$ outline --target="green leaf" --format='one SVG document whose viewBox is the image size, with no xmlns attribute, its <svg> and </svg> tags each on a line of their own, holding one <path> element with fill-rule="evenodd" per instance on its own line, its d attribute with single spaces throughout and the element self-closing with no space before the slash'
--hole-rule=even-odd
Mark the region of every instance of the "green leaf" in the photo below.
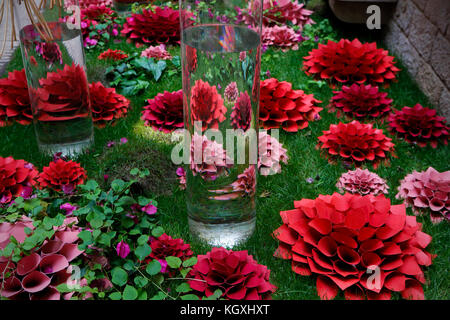
<svg viewBox="0 0 450 320">
<path fill-rule="evenodd" d="M 138 293 L 136 289 L 134 287 L 127 285 L 124 290 L 123 293 L 123 299 L 126 300 L 134 300 L 138 297 Z"/>
<path fill-rule="evenodd" d="M 138 259 L 142 261 L 143 260 L 151 253 L 151 247 L 146 243 L 143 245 L 138 246 L 135 250 L 135 253 Z"/>
<path fill-rule="evenodd" d="M 137 239 L 137 243 L 140 245 L 148 244 L 147 243 L 149 239 L 149 236 L 147 235 L 142 235 Z"/>
<path fill-rule="evenodd" d="M 89 245 L 93 243 L 93 237 L 91 232 L 87 230 L 83 230 L 85 231 L 81 231 L 78 235 L 79 238 L 83 240 L 84 244 Z"/>
<path fill-rule="evenodd" d="M 146 286 L 148 284 L 148 280 L 145 278 L 141 276 L 136 276 L 134 279 L 134 283 L 139 287 L 141 288 Z"/>
<path fill-rule="evenodd" d="M 184 295 L 180 297 L 182 301 L 183 300 L 199 300 L 199 297 L 193 294 L 186 294 L 188 295 Z"/>
<path fill-rule="evenodd" d="M 112 282 L 117 285 L 120 286 L 122 286 L 126 284 L 128 279 L 128 275 L 126 271 L 119 267 L 115 267 L 111 272 L 112 276 Z"/>
<path fill-rule="evenodd" d="M 139 169 L 137 168 L 133 168 L 132 170 L 131 168 L 130 174 L 133 175 L 137 175 L 139 173 Z"/>
<path fill-rule="evenodd" d="M 187 275 L 192 269 L 193 268 L 184 268 L 186 269 L 181 269 L 180 272 L 183 278 L 185 278 Z"/>
<path fill-rule="evenodd" d="M 193 266 L 197 263 L 197 259 L 196 257 L 192 257 L 186 260 L 182 263 L 183 267 L 189 267 Z"/>
<path fill-rule="evenodd" d="M 152 236 L 156 237 L 157 238 L 161 236 L 164 232 L 164 229 L 160 226 L 157 227 L 152 230 Z"/>
<path fill-rule="evenodd" d="M 110 293 L 109 298 L 112 300 L 121 300 L 122 296 L 121 292 L 115 292 L 111 294 Z"/>
<path fill-rule="evenodd" d="M 143 291 L 139 293 L 138 300 L 147 300 L 147 292 L 145 291 Z"/>
<path fill-rule="evenodd" d="M 166 298 L 166 294 L 160 291 L 161 292 L 159 292 L 154 296 L 151 298 L 149 299 L 152 300 L 164 300 Z"/>
<path fill-rule="evenodd" d="M 181 283 L 180 285 L 175 288 L 176 292 L 180 293 L 184 293 L 188 292 L 192 290 L 188 283 Z"/>
<path fill-rule="evenodd" d="M 158 274 L 161 270 L 161 265 L 159 261 L 155 259 L 156 260 L 153 260 L 147 265 L 146 270 L 147 273 L 152 276 Z"/>
<path fill-rule="evenodd" d="M 181 266 L 182 262 L 180 258 L 172 256 L 169 256 L 168 258 L 167 256 L 165 260 L 167 261 L 169 267 L 176 269 L 177 269 Z"/>
</svg>

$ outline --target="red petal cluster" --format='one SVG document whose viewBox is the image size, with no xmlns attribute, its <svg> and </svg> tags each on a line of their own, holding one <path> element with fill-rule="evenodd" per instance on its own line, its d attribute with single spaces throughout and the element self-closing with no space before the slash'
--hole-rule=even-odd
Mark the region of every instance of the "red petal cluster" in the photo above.
<svg viewBox="0 0 450 320">
<path fill-rule="evenodd" d="M 306 74 L 313 75 L 319 79 L 325 79 L 342 83 L 361 83 L 378 84 L 387 83 L 394 80 L 399 69 L 394 66 L 394 57 L 388 55 L 388 51 L 376 47 L 376 43 L 361 43 L 357 38 L 352 41 L 346 39 L 342 39 L 337 43 L 331 40 L 325 45 L 319 43 L 318 48 L 311 51 L 308 56 L 305 56 L 303 66 Z"/>
<path fill-rule="evenodd" d="M 0 156 L 0 204 L 8 203 L 16 197 L 21 196 L 23 192 L 27 192 L 27 188 L 32 188 L 36 183 L 35 179 L 39 173 L 31 164 L 26 162 L 23 160 L 16 160 L 11 157 L 4 158 Z"/>
<path fill-rule="evenodd" d="M 106 88 L 99 82 L 89 84 L 90 97 L 92 110 L 93 122 L 99 127 L 104 127 L 108 121 L 113 124 L 118 119 L 125 117 L 130 106 L 130 101 L 122 95 L 118 94 L 114 88 Z"/>
<path fill-rule="evenodd" d="M 270 271 L 266 266 L 258 264 L 247 251 L 237 251 L 227 250 L 223 248 L 212 248 L 212 250 L 205 255 L 199 255 L 197 263 L 187 277 L 195 279 L 187 281 L 192 289 L 200 295 L 209 297 L 219 288 L 223 293 L 221 297 L 230 300 L 266 300 L 271 298 L 271 294 L 276 290 L 275 286 L 269 282 Z"/>
<path fill-rule="evenodd" d="M 186 57 L 187 71 L 191 73 L 195 71 L 197 67 L 197 59 L 198 61 L 196 49 L 189 46 L 186 46 Z"/>
<path fill-rule="evenodd" d="M 227 112 L 227 108 L 225 107 L 223 99 L 217 91 L 216 86 L 211 86 L 210 84 L 199 79 L 195 83 L 192 89 L 190 102 L 191 114 L 191 120 L 193 124 L 196 121 L 202 121 L 202 130 L 206 130 L 208 127 L 212 129 L 218 129 L 218 124 L 226 119 L 225 115 Z"/>
<path fill-rule="evenodd" d="M 146 126 L 150 126 L 155 130 L 165 132 L 166 134 L 184 126 L 183 117 L 183 96 L 182 89 L 174 92 L 166 92 L 157 94 L 153 99 L 147 99 L 148 105 L 144 106 L 144 109 L 142 113 L 142 119 L 145 123 Z"/>
<path fill-rule="evenodd" d="M 110 59 L 115 61 L 119 61 L 127 58 L 129 56 L 121 50 L 116 50 L 108 49 L 100 54 L 98 57 L 99 60 L 105 60 Z"/>
<path fill-rule="evenodd" d="M 281 81 L 275 78 L 271 78 L 260 82 L 260 125 L 265 129 L 279 128 L 281 126 L 285 131 L 294 132 L 308 127 L 308 122 L 320 119 L 319 113 L 322 109 L 315 104 L 322 102 L 315 99 L 313 94 L 306 94 L 301 90 L 293 90 L 291 82 Z"/>
<path fill-rule="evenodd" d="M 39 175 L 38 180 L 40 188 L 44 188 L 48 187 L 56 191 L 73 190 L 77 187 L 76 186 L 83 183 L 87 177 L 86 170 L 82 168 L 80 164 L 72 161 L 65 161 L 60 158 L 55 161 L 50 162 L 49 166 L 43 168 L 43 171 Z"/>
<path fill-rule="evenodd" d="M 400 292 L 404 299 L 424 299 L 422 284 L 426 283 L 422 267 L 431 265 L 433 256 L 425 250 L 432 238 L 421 230 L 421 225 L 414 216 L 406 216 L 405 205 L 391 205 L 390 200 L 381 195 L 376 197 L 372 195 L 363 196 L 350 194 L 341 195 L 336 193 L 332 195 L 321 195 L 316 199 L 304 199 L 294 202 L 295 209 L 280 212 L 283 223 L 281 227 L 274 231 L 274 235 L 280 242 L 274 256 L 292 260 L 292 270 L 301 275 L 317 274 L 317 290 L 321 299 L 333 299 L 339 290 L 343 290 L 346 299 L 390 299 L 391 291 Z"/>
<path fill-rule="evenodd" d="M 263 27 L 262 32 L 262 36 L 261 36 L 263 44 L 269 46 L 273 46 L 282 48 L 282 51 L 286 51 L 290 49 L 294 50 L 298 50 L 299 36 L 293 29 L 285 25 L 283 26 Z"/>
<path fill-rule="evenodd" d="M 243 129 L 241 130 L 246 131 L 250 128 L 251 122 L 252 109 L 250 97 L 247 92 L 241 92 L 234 105 L 230 116 L 231 124 L 234 129 Z"/>
<path fill-rule="evenodd" d="M 82 18 L 86 18 L 89 20 L 93 20 L 100 21 L 108 18 L 115 14 L 115 11 L 113 10 L 109 7 L 105 5 L 98 4 L 96 5 L 90 5 L 85 8 L 81 8 L 81 16 Z"/>
<path fill-rule="evenodd" d="M 63 64 L 62 54 L 58 44 L 55 42 L 38 42 L 36 46 L 36 52 L 47 62 L 51 64 L 58 62 L 59 64 Z"/>
<path fill-rule="evenodd" d="M 388 98 L 386 92 L 379 92 L 377 86 L 353 84 L 350 86 L 343 86 L 341 91 L 334 91 L 334 95 L 331 100 L 330 106 L 331 106 L 330 110 L 336 110 L 334 109 L 342 110 L 347 115 L 351 117 L 364 118 L 369 117 L 376 118 L 385 116 L 390 112 L 393 100 Z"/>
<path fill-rule="evenodd" d="M 163 8 L 157 7 L 153 10 L 144 9 L 141 13 L 133 13 L 131 17 L 128 17 L 123 26 L 121 33 L 125 36 L 139 43 L 178 43 L 180 40 L 180 30 L 179 11 L 167 7 Z"/>
<path fill-rule="evenodd" d="M 394 152 L 394 145 L 391 141 L 392 139 L 385 136 L 381 129 L 373 128 L 373 124 L 363 124 L 355 120 L 349 123 L 331 124 L 329 130 L 323 131 L 324 135 L 318 137 L 319 142 L 318 147 L 325 150 L 331 158 L 330 161 L 340 157 L 347 162 L 353 163 L 357 166 L 361 165 L 364 161 L 369 161 L 373 163 L 373 167 L 376 168 L 381 160 L 387 161 L 387 154 Z"/>
<path fill-rule="evenodd" d="M 36 107 L 39 119 L 42 121 L 57 121 L 68 120 L 76 118 L 87 117 L 89 114 L 90 104 L 88 90 L 88 86 L 85 71 L 81 66 L 73 64 L 71 65 L 65 65 L 63 69 L 60 69 L 55 72 L 48 72 L 47 77 L 39 80 L 41 88 L 38 88 L 33 95 L 36 100 Z"/>
<path fill-rule="evenodd" d="M 21 71 L 16 70 L 8 73 L 8 77 L 6 78 L 0 79 L 0 127 L 2 127 L 10 124 L 12 119 L 13 120 L 23 125 L 27 125 L 31 123 L 32 119 L 32 114 L 28 90 L 27 80 L 24 69 L 20 70 Z"/>
<path fill-rule="evenodd" d="M 416 144 L 421 147 L 425 147 L 429 143 L 435 149 L 440 141 L 447 146 L 450 128 L 446 124 L 445 118 L 436 115 L 436 110 L 424 107 L 417 103 L 413 108 L 409 107 L 405 107 L 400 110 L 390 114 L 389 119 L 389 128 L 391 132 L 406 140 L 407 142 Z"/>
<path fill-rule="evenodd" d="M 64 1 L 64 3 L 65 8 L 67 8 L 71 5 L 76 5 L 78 2 L 81 9 L 87 8 L 90 6 L 103 6 L 101 5 L 107 6 L 111 6 L 112 4 L 112 0 L 78 0 L 80 1 L 72 0 L 68 0 Z"/>
<path fill-rule="evenodd" d="M 152 251 L 146 260 L 151 260 L 155 259 L 160 260 L 165 260 L 166 257 L 172 256 L 180 258 L 183 261 L 191 257 L 193 254 L 189 244 L 184 243 L 184 240 L 180 238 L 178 239 L 174 239 L 170 236 L 164 233 L 160 237 L 156 238 L 151 238 L 149 242 Z"/>
<path fill-rule="evenodd" d="M 72 267 L 68 264 L 82 253 L 78 248 L 78 234 L 79 232 L 77 228 L 68 228 L 67 225 L 77 222 L 76 218 L 70 218 L 65 221 L 63 226 L 56 230 L 55 234 L 51 239 L 47 239 L 40 248 L 33 248 L 32 253 L 18 261 L 17 265 L 11 261 L 0 261 L 0 274 L 2 276 L 6 270 L 11 274 L 4 279 L 0 276 L 0 294 L 3 297 L 15 300 L 61 300 L 61 293 L 55 288 L 61 284 L 67 282 L 72 274 Z M 15 229 L 18 223 L 22 229 L 26 226 L 22 221 L 14 224 L 4 223 L 0 224 L 0 237 L 8 234 L 8 229 Z M 62 295 L 63 299 L 70 299 L 74 292 L 70 292 Z"/>
</svg>

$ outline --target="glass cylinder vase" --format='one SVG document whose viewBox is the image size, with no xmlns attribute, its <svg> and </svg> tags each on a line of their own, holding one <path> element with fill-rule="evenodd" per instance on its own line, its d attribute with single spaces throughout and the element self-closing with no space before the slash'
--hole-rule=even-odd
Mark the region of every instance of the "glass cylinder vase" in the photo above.
<svg viewBox="0 0 450 320">
<path fill-rule="evenodd" d="M 185 137 L 186 147 L 189 152 L 189 163 L 186 167 L 186 196 L 189 225 L 192 234 L 212 245 L 231 247 L 246 240 L 254 232 L 256 217 L 256 206 L 255 202 L 258 150 L 258 131 L 260 68 L 261 22 L 262 10 L 261 0 L 224 0 L 210 1 L 180 0 L 182 76 L 183 81 Z"/>
<path fill-rule="evenodd" d="M 93 124 L 86 71 L 86 67 L 80 23 L 80 8 L 77 0 L 42 0 L 41 2 L 33 0 L 13 0 L 15 21 L 19 31 L 20 43 L 32 109 L 34 127 L 39 149 L 43 152 L 51 155 L 57 153 L 67 156 L 74 156 L 80 153 L 93 143 Z"/>
</svg>

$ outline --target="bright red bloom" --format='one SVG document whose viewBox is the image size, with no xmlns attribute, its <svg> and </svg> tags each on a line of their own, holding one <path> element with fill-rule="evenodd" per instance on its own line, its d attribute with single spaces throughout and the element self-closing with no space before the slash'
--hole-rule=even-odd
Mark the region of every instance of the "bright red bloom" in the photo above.
<svg viewBox="0 0 450 320">
<path fill-rule="evenodd" d="M 342 83 L 362 83 L 366 82 L 373 85 L 377 84 L 388 83 L 394 80 L 399 69 L 394 66 L 394 57 L 388 55 L 388 51 L 376 47 L 376 43 L 361 43 L 357 38 L 352 41 L 346 39 L 342 39 L 337 43 L 330 40 L 326 45 L 319 43 L 319 47 L 311 51 L 308 56 L 304 57 L 303 67 L 307 75 L 313 75 L 318 79 L 325 79 L 331 81 L 336 81 Z"/>
<path fill-rule="evenodd" d="M 390 112 L 393 100 L 388 98 L 386 92 L 379 92 L 377 86 L 352 84 L 351 86 L 343 86 L 341 91 L 334 91 L 334 95 L 331 100 L 330 106 L 332 111 L 338 108 L 338 115 L 341 110 L 347 115 L 351 117 L 363 118 L 370 117 L 376 118 L 385 116 Z"/>
<path fill-rule="evenodd" d="M 122 95 L 118 94 L 114 88 L 106 88 L 99 82 L 89 84 L 90 97 L 92 110 L 93 122 L 99 127 L 104 127 L 108 121 L 113 124 L 118 119 L 125 117 L 130 106 L 130 101 Z"/>
<path fill-rule="evenodd" d="M 0 204 L 8 203 L 15 198 L 22 195 L 22 193 L 28 191 L 25 189 L 33 187 L 36 183 L 35 179 L 39 174 L 32 164 L 28 163 L 23 160 L 16 160 L 11 157 L 4 158 L 0 156 Z"/>
<path fill-rule="evenodd" d="M 194 86 L 191 91 L 190 107 L 191 109 L 191 120 L 193 124 L 196 121 L 202 121 L 202 130 L 206 130 L 208 127 L 212 129 L 218 129 L 218 124 L 226 119 L 225 114 L 227 113 L 227 109 L 221 96 L 217 91 L 216 86 L 211 86 L 210 84 L 200 79 L 196 81 Z"/>
<path fill-rule="evenodd" d="M 315 104 L 322 102 L 315 99 L 312 93 L 308 95 L 301 90 L 293 90 L 291 83 L 284 81 L 280 81 L 274 78 L 261 81 L 260 90 L 260 125 L 265 129 L 279 128 L 281 126 L 285 131 L 294 132 L 308 127 L 308 122 L 320 119 L 319 113 L 322 109 Z"/>
<path fill-rule="evenodd" d="M 105 60 L 110 59 L 115 61 L 119 61 L 127 58 L 129 56 L 121 50 L 116 50 L 108 49 L 100 54 L 98 57 L 99 60 Z"/>
<path fill-rule="evenodd" d="M 70 192 L 74 190 L 77 185 L 84 183 L 87 177 L 86 170 L 82 168 L 80 164 L 72 161 L 65 161 L 60 158 L 55 161 L 50 162 L 49 166 L 43 168 L 43 171 L 39 175 L 38 180 L 40 188 L 50 188 L 56 191 L 62 191 L 66 192 L 66 190 Z"/>
<path fill-rule="evenodd" d="M 186 57 L 187 71 L 191 73 L 195 71 L 197 67 L 197 54 L 196 49 L 189 46 L 185 46 L 186 50 Z"/>
<path fill-rule="evenodd" d="M 8 77 L 6 78 L 0 79 L 0 127 L 9 125 L 13 120 L 23 125 L 27 125 L 31 123 L 32 119 L 32 114 L 28 90 L 27 80 L 24 69 L 20 70 L 21 71 L 16 70 L 8 73 Z"/>
<path fill-rule="evenodd" d="M 92 20 L 101 21 L 107 19 L 116 13 L 116 12 L 109 7 L 105 5 L 98 4 L 96 5 L 90 5 L 85 8 L 81 8 L 81 17 L 83 18 L 87 18 L 88 20 Z"/>
<path fill-rule="evenodd" d="M 87 8 L 90 6 L 111 6 L 112 4 L 112 0 L 79 0 L 78 2 L 81 9 Z M 67 0 L 63 2 L 66 8 L 71 5 L 75 5 L 76 0 Z"/>
<path fill-rule="evenodd" d="M 144 110 L 142 112 L 142 119 L 145 123 L 146 126 L 150 126 L 155 130 L 165 132 L 166 134 L 184 126 L 183 117 L 183 96 L 182 89 L 174 92 L 166 92 L 157 94 L 153 99 L 147 99 L 148 105 L 144 106 Z"/>
<path fill-rule="evenodd" d="M 241 129 L 246 132 L 250 127 L 251 123 L 252 109 L 250 97 L 247 92 L 241 92 L 234 105 L 230 116 L 231 124 L 234 129 Z"/>
<path fill-rule="evenodd" d="M 409 143 L 417 144 L 420 147 L 424 147 L 429 143 L 435 149 L 440 141 L 447 146 L 449 133 L 449 128 L 446 124 L 445 118 L 436 115 L 436 110 L 424 107 L 417 103 L 413 108 L 406 107 L 389 115 L 389 130 L 393 133 L 404 139 Z"/>
<path fill-rule="evenodd" d="M 36 52 L 47 62 L 51 64 L 58 62 L 59 64 L 63 64 L 62 54 L 60 50 L 59 45 L 55 42 L 39 42 L 36 46 Z"/>
<path fill-rule="evenodd" d="M 166 7 L 165 8 L 155 7 L 154 10 L 149 10 L 145 9 L 140 13 L 133 13 L 131 17 L 128 17 L 123 27 L 121 34 L 139 43 L 178 43 L 180 40 L 180 28 L 179 11 Z"/>
<path fill-rule="evenodd" d="M 347 162 L 354 163 L 357 167 L 366 161 L 372 162 L 375 169 L 381 160 L 387 161 L 387 155 L 394 152 L 394 145 L 391 138 L 386 137 L 381 129 L 374 129 L 372 124 L 363 124 L 355 120 L 349 123 L 331 124 L 329 130 L 323 131 L 324 135 L 318 137 L 319 142 L 318 147 L 325 150 L 330 157 L 330 162 L 336 158 L 342 158 Z"/>
<path fill-rule="evenodd" d="M 150 261 L 154 259 L 161 260 L 165 260 L 166 257 L 172 256 L 180 258 L 183 261 L 191 257 L 193 254 L 189 244 L 185 243 L 183 239 L 179 238 L 178 239 L 174 239 L 170 236 L 164 233 L 160 237 L 156 238 L 152 238 L 149 240 L 149 244 L 152 250 L 152 251 L 146 260 Z"/>
<path fill-rule="evenodd" d="M 381 195 L 376 197 L 372 195 L 363 196 L 348 194 L 341 195 L 336 193 L 332 195 L 320 195 L 315 199 L 304 199 L 294 202 L 295 209 L 279 212 L 284 224 L 272 233 L 280 242 L 274 256 L 284 259 L 292 260 L 292 270 L 301 275 L 317 275 L 317 291 L 321 299 L 333 299 L 339 290 L 343 290 L 346 299 L 390 299 L 391 291 L 400 292 L 404 299 L 424 299 L 422 284 L 426 282 L 422 267 L 431 265 L 434 256 L 424 250 L 432 240 L 431 236 L 421 231 L 422 225 L 416 221 L 416 217 L 406 215 L 405 205 L 391 205 L 390 200 Z"/>
<path fill-rule="evenodd" d="M 85 71 L 81 66 L 73 64 L 71 65 L 65 65 L 63 69 L 59 69 L 55 72 L 49 72 L 46 78 L 39 79 L 40 87 L 36 90 L 33 95 L 36 100 L 36 110 L 39 120 L 44 121 L 57 121 L 68 120 L 76 118 L 86 117 L 89 115 L 90 105 L 88 90 L 88 86 Z"/>
<path fill-rule="evenodd" d="M 270 271 L 266 266 L 258 264 L 247 251 L 238 251 L 228 250 L 222 248 L 214 248 L 205 255 L 199 255 L 197 263 L 187 277 L 195 279 L 187 281 L 191 287 L 198 295 L 209 297 L 219 288 L 223 293 L 221 298 L 232 300 L 266 300 L 271 299 L 271 295 L 277 288 L 269 282 Z"/>
</svg>

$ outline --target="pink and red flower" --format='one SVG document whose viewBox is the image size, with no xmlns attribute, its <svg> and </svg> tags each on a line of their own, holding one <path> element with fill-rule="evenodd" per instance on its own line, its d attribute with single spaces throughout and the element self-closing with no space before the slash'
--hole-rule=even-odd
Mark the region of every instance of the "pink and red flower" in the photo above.
<svg viewBox="0 0 450 320">
<path fill-rule="evenodd" d="M 128 58 L 128 55 L 121 50 L 116 50 L 108 49 L 100 54 L 98 57 L 99 60 L 106 60 L 111 59 L 109 60 L 119 61 Z"/>
<path fill-rule="evenodd" d="M 363 195 L 371 194 L 375 196 L 382 194 L 387 194 L 389 188 L 384 179 L 383 179 L 375 173 L 368 171 L 370 170 L 357 168 L 356 170 L 346 172 L 342 174 L 337 183 L 336 187 L 342 192 L 348 192 L 353 194 L 357 193 Z"/>
<path fill-rule="evenodd" d="M 241 92 L 234 105 L 230 116 L 231 124 L 234 129 L 241 129 L 246 132 L 250 127 L 251 123 L 252 109 L 250 97 L 247 92 Z"/>
<path fill-rule="evenodd" d="M 353 163 L 358 166 L 365 162 L 371 162 L 376 169 L 380 161 L 388 161 L 388 155 L 394 153 L 394 145 L 391 138 L 386 137 L 381 129 L 373 128 L 373 124 L 363 124 L 355 120 L 349 123 L 331 124 L 329 130 L 323 132 L 324 134 L 318 138 L 319 142 L 318 147 L 327 152 L 330 162 L 340 158 L 346 162 Z"/>
<path fill-rule="evenodd" d="M 259 155 L 258 160 L 258 165 L 259 173 L 265 176 L 275 174 L 281 173 L 281 162 L 287 164 L 289 158 L 287 155 L 287 151 L 278 140 L 270 135 L 265 131 L 259 131 L 258 152 Z"/>
<path fill-rule="evenodd" d="M 226 87 L 224 93 L 225 98 L 228 102 L 233 103 L 237 100 L 239 92 L 237 87 L 237 83 L 235 82 L 230 82 Z"/>
<path fill-rule="evenodd" d="M 11 157 L 4 158 L 0 156 L 0 204 L 10 203 L 15 198 L 20 196 L 24 197 L 25 193 L 30 193 L 31 189 L 36 183 L 35 179 L 39 173 L 32 164 L 28 163 L 23 160 L 16 160 Z"/>
<path fill-rule="evenodd" d="M 320 119 L 319 112 L 323 109 L 317 106 L 321 101 L 315 99 L 313 94 L 306 94 L 301 90 L 293 90 L 291 83 L 284 81 L 280 81 L 274 78 L 261 81 L 260 90 L 260 125 L 265 129 L 279 128 L 281 126 L 285 131 L 294 132 L 308 127 L 308 122 Z"/>
<path fill-rule="evenodd" d="M 60 50 L 59 45 L 55 42 L 38 42 L 36 46 L 36 52 L 47 62 L 51 64 L 58 62 L 59 64 L 63 64 L 62 54 Z"/>
<path fill-rule="evenodd" d="M 361 43 L 357 38 L 352 41 L 345 39 L 341 39 L 338 43 L 329 40 L 327 44 L 319 44 L 318 48 L 311 51 L 308 56 L 304 57 L 303 67 L 307 75 L 313 75 L 318 79 L 323 79 L 340 83 L 362 83 L 366 82 L 373 85 L 380 84 L 387 84 L 395 79 L 399 69 L 395 67 L 394 57 L 388 55 L 388 51 L 376 47 L 376 43 Z"/>
<path fill-rule="evenodd" d="M 141 57 L 153 58 L 165 60 L 172 59 L 172 57 L 168 51 L 166 50 L 165 45 L 162 44 L 158 46 L 150 46 L 141 53 Z"/>
<path fill-rule="evenodd" d="M 308 276 L 313 274 L 317 275 L 317 291 L 321 299 L 333 299 L 342 289 L 346 299 L 390 299 L 391 291 L 400 292 L 404 299 L 424 299 L 422 284 L 426 282 L 422 267 L 431 265 L 433 256 L 425 249 L 431 241 L 431 236 L 421 231 L 422 225 L 416 221 L 416 217 L 406 215 L 405 205 L 391 205 L 390 200 L 381 195 L 376 197 L 372 195 L 363 196 L 350 194 L 341 195 L 336 193 L 332 195 L 320 195 L 315 199 L 304 199 L 294 202 L 295 209 L 280 212 L 283 225 L 273 232 L 274 236 L 280 242 L 274 256 L 292 261 L 292 270 L 298 274 Z M 379 276 L 374 280 L 370 275 L 375 273 Z"/>
<path fill-rule="evenodd" d="M 152 250 L 150 254 L 146 259 L 147 263 L 148 262 L 155 259 L 159 261 L 165 261 L 166 257 L 172 256 L 180 258 L 182 262 L 193 256 L 193 253 L 191 249 L 189 244 L 185 243 L 183 239 L 179 238 L 174 239 L 170 236 L 164 233 L 157 238 L 153 238 L 153 237 L 149 240 L 149 244 Z"/>
<path fill-rule="evenodd" d="M 330 107 L 331 112 L 336 109 L 338 110 L 338 116 L 341 110 L 346 115 L 351 117 L 362 118 L 370 117 L 375 118 L 382 117 L 386 115 L 390 112 L 392 104 L 392 99 L 387 98 L 387 93 L 378 91 L 378 87 L 369 85 L 357 84 L 353 84 L 350 86 L 343 86 L 341 91 L 334 91 L 334 95 L 331 100 Z"/>
<path fill-rule="evenodd" d="M 65 161 L 60 158 L 55 161 L 50 162 L 49 167 L 44 167 L 42 172 L 39 175 L 38 180 L 40 188 L 49 188 L 59 192 L 63 191 L 66 193 L 70 193 L 75 189 L 77 185 L 84 183 L 87 177 L 86 170 L 82 168 L 80 164 L 72 161 Z"/>
<path fill-rule="evenodd" d="M 290 49 L 294 50 L 298 50 L 299 36 L 293 29 L 287 26 L 278 26 L 277 25 L 270 27 L 263 27 L 262 32 L 262 36 L 261 36 L 263 44 L 269 46 L 281 47 L 284 52 Z"/>
<path fill-rule="evenodd" d="M 194 279 L 187 281 L 192 289 L 200 296 L 210 297 L 219 288 L 222 292 L 221 298 L 229 300 L 264 300 L 271 299 L 271 295 L 277 288 L 269 282 L 270 272 L 266 266 L 258 264 L 247 251 L 239 251 L 227 250 L 223 248 L 212 248 L 212 250 L 205 255 L 199 255 L 197 263 L 187 277 Z"/>
<path fill-rule="evenodd" d="M 144 108 L 142 115 L 142 120 L 145 121 L 145 126 L 150 126 L 155 130 L 165 132 L 166 134 L 184 126 L 183 119 L 183 96 L 182 89 L 174 92 L 166 92 L 157 94 L 153 99 L 147 100 L 148 104 Z"/>
<path fill-rule="evenodd" d="M 391 113 L 389 117 L 389 130 L 393 133 L 404 139 L 409 143 L 417 144 L 420 147 L 425 147 L 428 143 L 435 149 L 440 141 L 447 146 L 449 133 L 450 129 L 446 124 L 445 118 L 436 115 L 436 110 L 424 107 L 417 103 L 413 108 L 405 107 L 398 111 Z"/>
<path fill-rule="evenodd" d="M 256 190 L 256 172 L 255 167 L 254 165 L 250 165 L 247 169 L 245 169 L 243 173 L 238 175 L 237 180 L 231 184 L 232 188 L 233 188 L 233 192 L 243 193 L 244 195 L 248 195 L 250 196 L 254 194 Z"/>
</svg>

